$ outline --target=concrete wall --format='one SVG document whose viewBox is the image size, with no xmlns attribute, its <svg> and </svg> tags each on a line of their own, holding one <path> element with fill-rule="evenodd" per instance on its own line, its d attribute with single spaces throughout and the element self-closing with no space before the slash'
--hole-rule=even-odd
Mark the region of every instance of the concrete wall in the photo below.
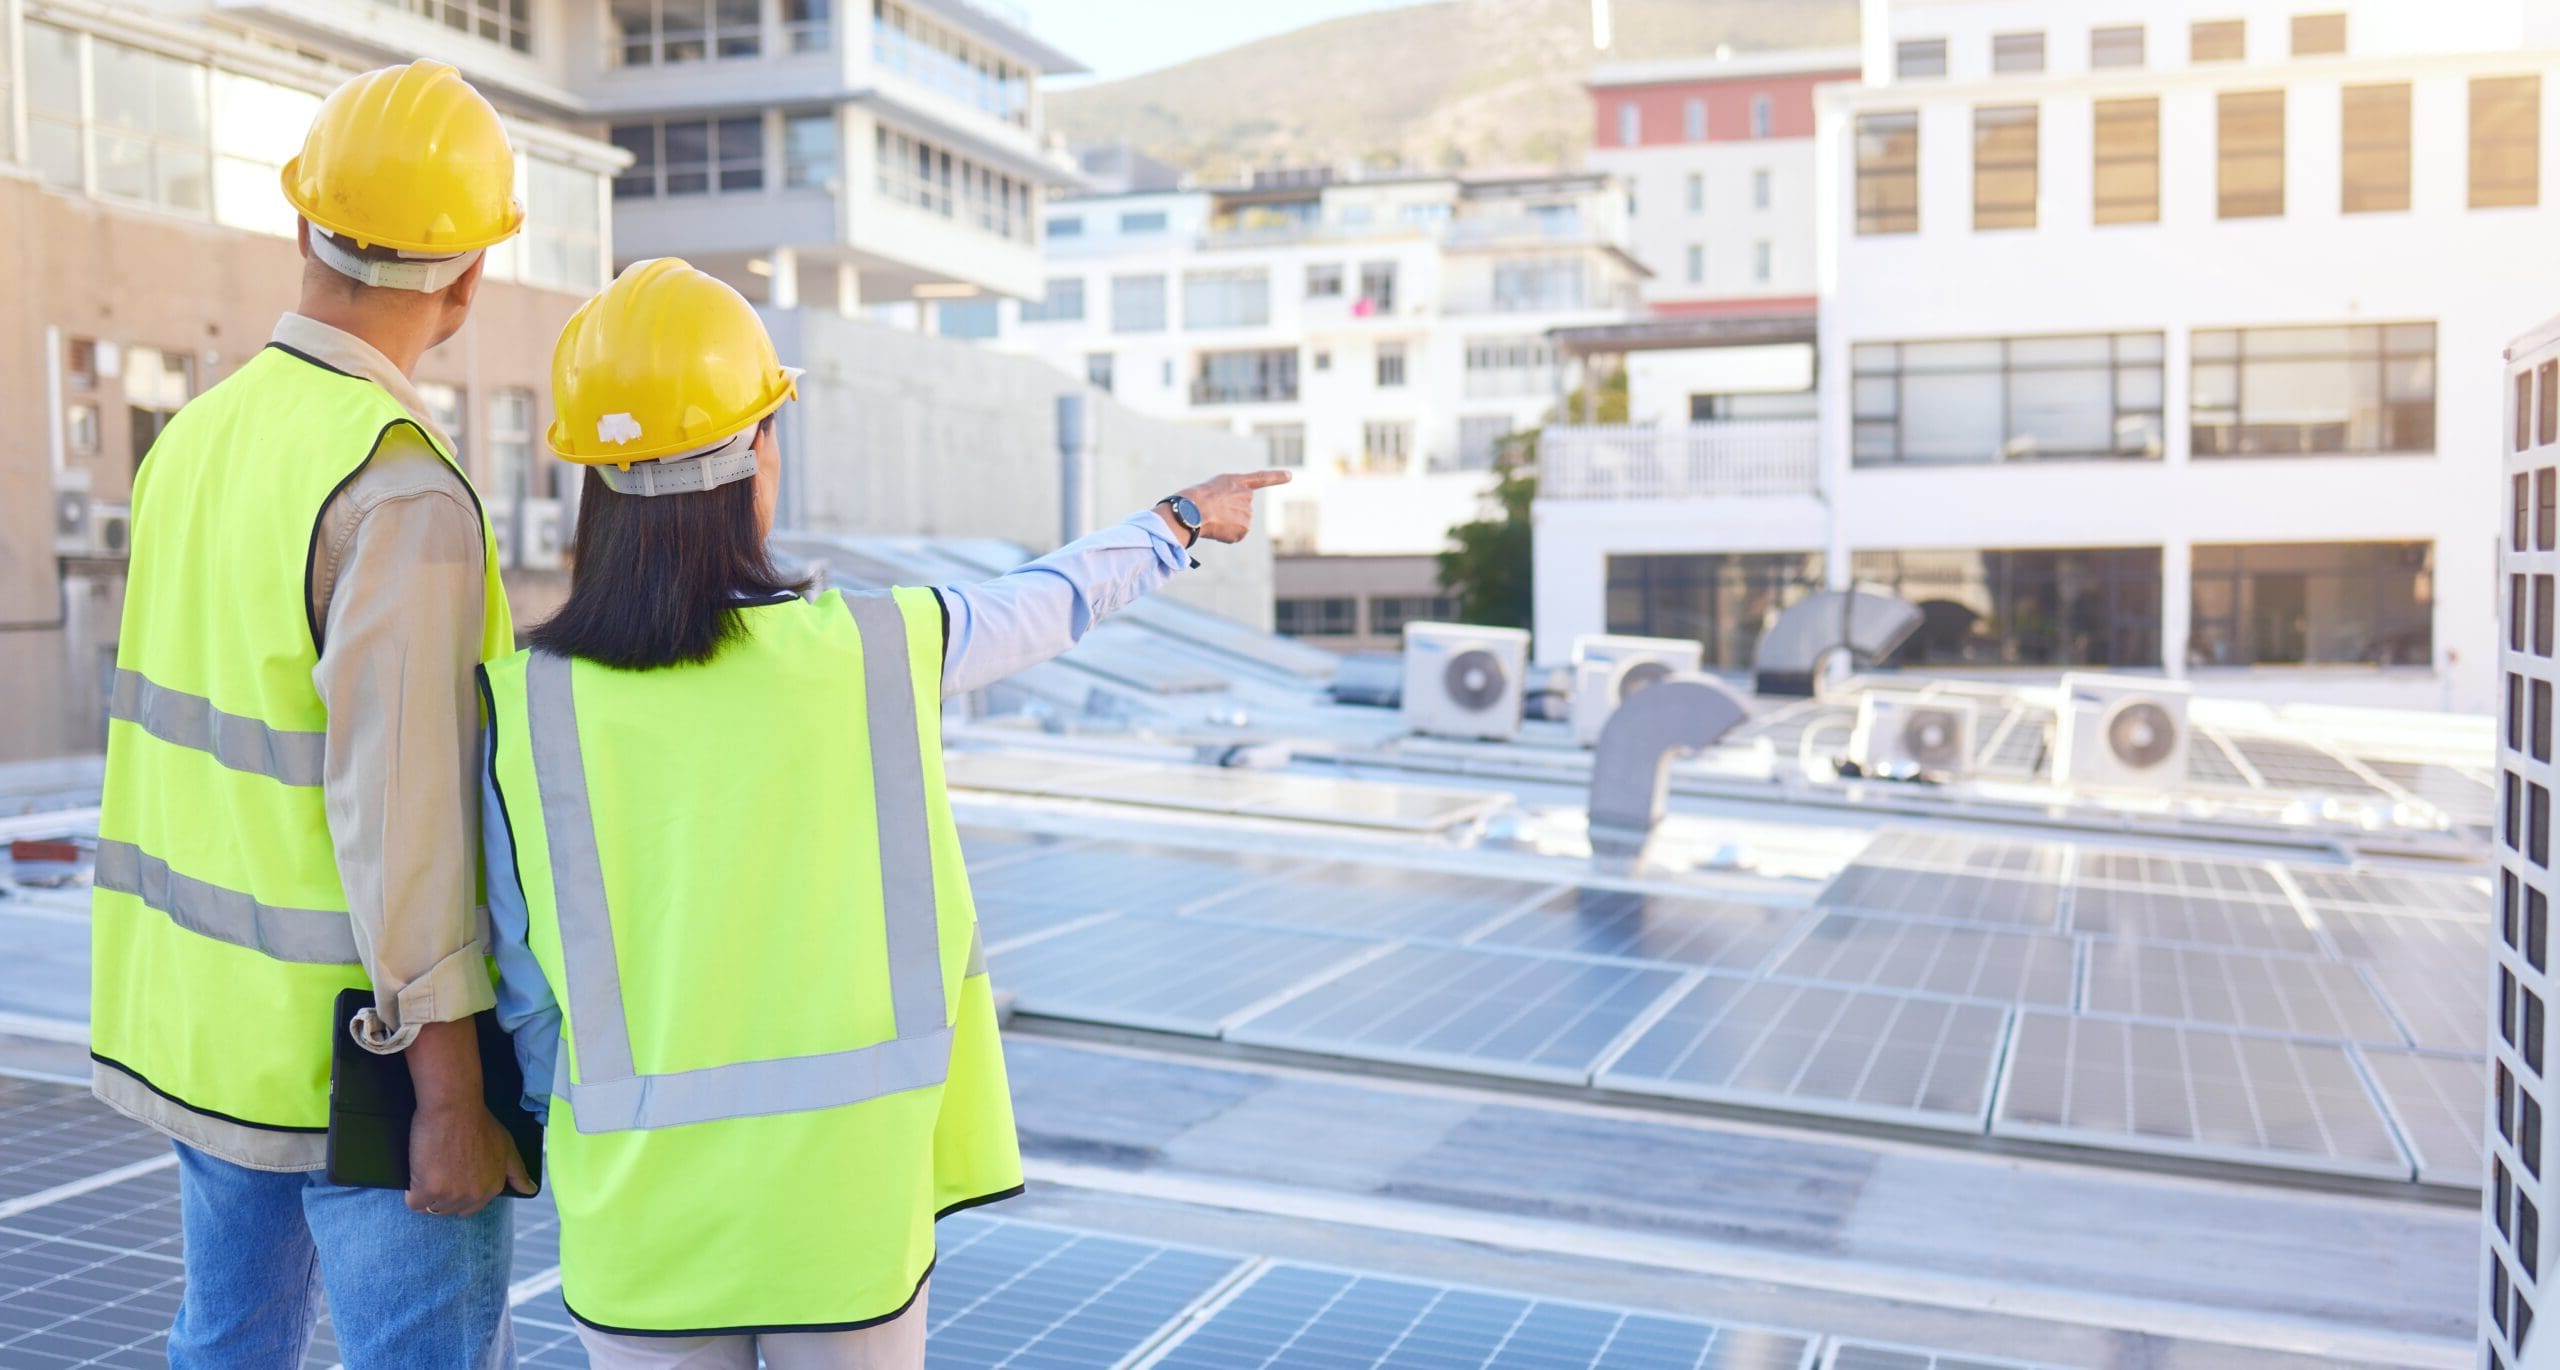
<svg viewBox="0 0 2560 1370">
<path fill-rule="evenodd" d="M 805 367 L 799 403 L 785 410 L 786 488 L 782 517 L 784 524 L 815 533 L 1001 538 L 1043 552 L 1061 543 L 1063 486 L 1056 428 L 1056 398 L 1073 392 L 1086 395 L 1091 482 L 1080 525 L 1088 529 L 1117 520 L 1182 487 L 1221 472 L 1258 470 L 1264 462 L 1260 443 L 1218 431 L 1136 414 L 1042 361 L 809 309 L 764 312 L 786 362 Z M 1165 593 L 1262 629 L 1271 626 L 1271 541 L 1259 535 L 1236 547 L 1203 546 L 1201 570 L 1178 577 Z"/>
</svg>

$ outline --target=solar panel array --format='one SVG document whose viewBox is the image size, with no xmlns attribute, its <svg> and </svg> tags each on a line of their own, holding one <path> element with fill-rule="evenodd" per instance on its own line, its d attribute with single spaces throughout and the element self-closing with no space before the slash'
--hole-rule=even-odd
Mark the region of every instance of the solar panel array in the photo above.
<svg viewBox="0 0 2560 1370">
<path fill-rule="evenodd" d="M 2257 861 L 2127 845 L 1978 838 L 1951 829 L 1883 830 L 1805 906 L 1608 884 L 1537 885 L 1489 873 L 1096 840 L 1044 847 L 1013 838 L 971 846 L 993 971 L 1021 1014 L 1225 1039 L 1249 1046 L 1703 1103 L 2272 1167 L 2472 1185 L 2442 1093 L 2482 1052 L 2475 966 L 2488 937 L 2484 884 L 2469 874 Z"/>
<path fill-rule="evenodd" d="M 1244 768 L 1158 764 L 1052 754 L 971 750 L 951 753 L 946 760 L 946 776 L 953 787 L 1073 799 L 1086 799 L 1229 815 L 1266 817 L 1419 833 L 1439 832 L 1479 818 L 1506 802 L 1499 794 Z"/>
</svg>

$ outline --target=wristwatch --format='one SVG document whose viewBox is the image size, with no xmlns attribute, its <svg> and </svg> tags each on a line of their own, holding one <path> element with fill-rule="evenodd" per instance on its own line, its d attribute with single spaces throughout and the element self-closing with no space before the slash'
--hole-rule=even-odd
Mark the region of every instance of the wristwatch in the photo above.
<svg viewBox="0 0 2560 1370">
<path fill-rule="evenodd" d="M 1202 514 L 1195 502 L 1187 497 L 1177 494 L 1158 501 L 1158 506 L 1168 508 L 1185 531 L 1184 545 L 1188 549 L 1196 544 L 1203 522 Z"/>
</svg>

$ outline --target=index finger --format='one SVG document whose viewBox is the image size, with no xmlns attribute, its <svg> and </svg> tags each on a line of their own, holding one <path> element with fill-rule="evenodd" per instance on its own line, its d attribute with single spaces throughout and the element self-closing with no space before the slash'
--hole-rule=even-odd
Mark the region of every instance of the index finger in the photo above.
<svg viewBox="0 0 2560 1370">
<path fill-rule="evenodd" d="M 1294 473 L 1284 469 L 1267 469 L 1259 472 L 1241 474 L 1240 478 L 1248 489 L 1258 489 L 1291 482 Z"/>
</svg>

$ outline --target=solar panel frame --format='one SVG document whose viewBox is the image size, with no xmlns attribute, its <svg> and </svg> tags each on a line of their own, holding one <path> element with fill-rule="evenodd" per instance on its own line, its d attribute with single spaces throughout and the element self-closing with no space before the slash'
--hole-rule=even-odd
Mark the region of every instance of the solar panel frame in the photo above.
<svg viewBox="0 0 2560 1370">
<path fill-rule="evenodd" d="M 1937 996 L 1891 993 L 1829 985 L 1705 975 L 1593 1074 L 1595 1086 L 1621 1092 L 1831 1116 L 1976 1135 L 1985 1127 L 2012 1011 L 2008 1006 Z M 1810 1080 L 1838 1081 L 1855 1074 L 1847 1088 L 1811 1093 L 1801 1087 Z M 1711 1049 L 1717 1058 L 1707 1072 L 1691 1069 Z M 1887 1088 L 1908 1101 L 1874 1097 Z"/>
<path fill-rule="evenodd" d="M 1560 957 L 1717 968 L 1746 974 L 1763 969 L 1795 944 L 1815 917 L 1805 909 L 1698 896 L 1583 886 L 1555 889 L 1472 934 L 1469 943 Z"/>
<path fill-rule="evenodd" d="M 2482 1188 L 2486 1166 L 2484 1111 L 2489 1092 L 2488 1067 L 2480 1058 L 2359 1047 L 2355 1051 L 2404 1148 L 2413 1155 L 2419 1182 L 2473 1190 Z"/>
<path fill-rule="evenodd" d="M 1059 793 L 1062 786 L 1095 780 L 1108 776 L 1147 769 L 1143 764 L 1120 759 L 1009 751 L 952 750 L 946 753 L 944 764 L 946 782 L 951 788 L 1048 796 Z"/>
<path fill-rule="evenodd" d="M 1317 981 L 1225 1029 L 1226 1041 L 1282 1049 L 1564 1084 L 1587 1084 L 1593 1066 L 1681 985 L 1687 973 L 1667 967 L 1545 957 L 1471 946 L 1391 944 L 1381 954 Z"/>
<path fill-rule="evenodd" d="M 2005 1054 L 1988 1131 L 1995 1136 L 2273 1168 L 2393 1180 L 2410 1180 L 2415 1167 L 2346 1045 L 2246 1034 L 2223 1028 L 2020 1010 Z M 2245 1106 L 2254 1138 L 2234 1137 L 2227 1105 Z M 2145 1110 L 2183 1112 L 2178 1131 L 2135 1115 Z M 2193 1059 L 2197 1053 L 2226 1056 L 2235 1072 L 2199 1069 Z M 2321 1134 L 2321 1148 L 2284 1144 L 2307 1128 Z M 2226 1109 L 2210 1121 L 2195 1116 L 2200 1101 Z M 2265 1109 L 2276 1103 L 2289 1106 L 2271 1130 Z M 2147 1062 L 2173 1056 L 2181 1063 L 2175 1070 L 2152 1069 Z M 2055 1096 L 2050 1105 L 2030 1094 L 2050 1088 Z M 2354 1143 L 2352 1150 L 2330 1141 L 2333 1133 Z"/>
<path fill-rule="evenodd" d="M 1825 1354 L 1820 1370 L 2065 1370 L 2061 1366 L 2004 1358 L 1866 1341 L 1834 1340 Z"/>
<path fill-rule="evenodd" d="M 1275 1000 L 1323 983 L 1391 949 L 1396 944 L 1198 919 L 1121 914 L 988 953 L 994 986 L 1015 995 L 1015 1013 L 1214 1038 Z M 1178 965 L 1185 974 L 1167 974 Z"/>
<path fill-rule="evenodd" d="M 2293 901 L 2241 898 L 2198 891 L 2092 883 L 2073 886 L 2067 923 L 2074 934 L 2120 937 L 2150 942 L 2320 955 L 2325 949 L 2312 925 Z"/>
<path fill-rule="evenodd" d="M 2355 967 L 2388 1006 L 2401 1025 L 2409 1043 L 2423 1050 L 2486 1056 L 2490 1035 L 2482 1005 L 2496 1000 L 2489 987 L 2491 968 L 2486 961 L 2469 967 L 2467 981 L 2447 963 L 2402 963 L 2358 962 Z"/>
<path fill-rule="evenodd" d="M 1770 977 L 1897 992 L 1912 992 L 1998 1003 L 2030 1003 L 2070 1009 L 2078 1000 L 2078 944 L 2071 938 L 2049 933 L 1832 911 L 1822 914 L 1765 973 Z"/>
<path fill-rule="evenodd" d="M 938 1224 L 936 1265 L 927 1301 L 928 1363 L 936 1370 L 982 1370 L 1059 1365 L 1071 1354 L 1083 1366 L 1115 1366 L 1143 1353 L 1255 1263 L 1243 1256 L 1154 1241 L 964 1214 Z"/>
<path fill-rule="evenodd" d="M 2485 921 L 2477 923 L 2449 918 L 2421 917 L 2341 907 L 2315 909 L 2310 917 L 2339 960 L 2391 963 L 2416 961 L 2468 971 L 2488 964 L 2493 933 Z"/>
<path fill-rule="evenodd" d="M 2195 946 L 2090 938 L 2083 970 L 2081 1008 L 2087 1014 L 2229 1027 L 2255 1033 L 2399 1047 L 2408 1044 L 2395 1017 L 2353 966 L 2333 961 Z"/>
<path fill-rule="evenodd" d="M 976 899 L 1046 903 L 1083 913 L 1131 912 L 1153 914 L 1177 913 L 1233 889 L 1304 865 L 1293 857 L 1156 843 L 1095 840 L 999 866 L 970 879 Z"/>
</svg>

